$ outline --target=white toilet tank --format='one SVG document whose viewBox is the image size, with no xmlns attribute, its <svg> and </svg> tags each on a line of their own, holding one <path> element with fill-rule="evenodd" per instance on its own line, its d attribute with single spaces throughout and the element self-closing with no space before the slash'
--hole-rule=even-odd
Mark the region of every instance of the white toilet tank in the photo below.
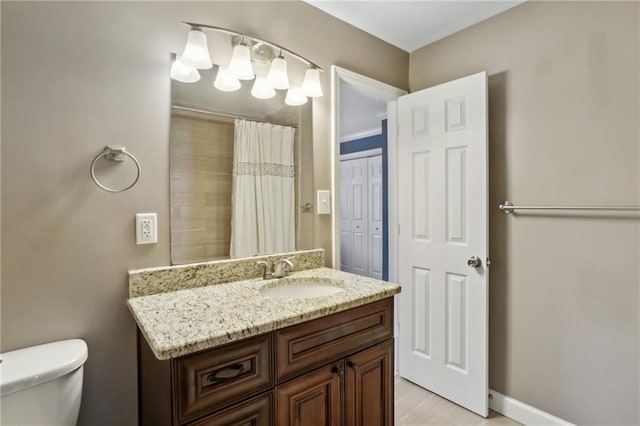
<svg viewBox="0 0 640 426">
<path fill-rule="evenodd" d="M 25 348 L 1 354 L 0 373 L 1 400 L 0 425 L 62 425 L 69 426 L 76 425 L 81 401 L 83 378 L 83 364 L 87 360 L 88 352 L 86 343 L 78 338 Z"/>
</svg>

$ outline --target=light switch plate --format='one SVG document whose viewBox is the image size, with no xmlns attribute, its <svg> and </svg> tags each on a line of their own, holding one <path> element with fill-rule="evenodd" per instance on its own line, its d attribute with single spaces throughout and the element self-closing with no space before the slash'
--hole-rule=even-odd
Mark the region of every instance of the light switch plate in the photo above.
<svg viewBox="0 0 640 426">
<path fill-rule="evenodd" d="M 331 207 L 330 194 L 330 190 L 317 190 L 317 215 L 326 214 L 330 214 Z"/>
</svg>

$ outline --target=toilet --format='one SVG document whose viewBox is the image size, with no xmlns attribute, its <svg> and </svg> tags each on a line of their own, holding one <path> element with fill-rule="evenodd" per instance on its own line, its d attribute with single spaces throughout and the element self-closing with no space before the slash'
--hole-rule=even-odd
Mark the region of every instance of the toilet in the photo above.
<svg viewBox="0 0 640 426">
<path fill-rule="evenodd" d="M 1 354 L 0 377 L 1 400 L 0 425 L 62 425 L 69 426 L 76 425 L 80 406 L 83 382 L 83 367 L 88 355 L 87 343 L 79 339 L 72 339 L 35 346 L 8 352 Z"/>
</svg>

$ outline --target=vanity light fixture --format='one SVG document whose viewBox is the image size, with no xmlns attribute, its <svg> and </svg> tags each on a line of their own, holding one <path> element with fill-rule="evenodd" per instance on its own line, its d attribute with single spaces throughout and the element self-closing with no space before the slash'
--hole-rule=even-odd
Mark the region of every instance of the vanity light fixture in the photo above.
<svg viewBox="0 0 640 426">
<path fill-rule="evenodd" d="M 231 61 L 229 65 L 229 70 L 240 80 L 252 80 L 255 76 L 251 62 L 251 52 L 244 36 L 242 37 L 242 41 L 234 47 Z"/>
<path fill-rule="evenodd" d="M 258 99 L 268 99 L 273 98 L 276 94 L 275 90 L 267 80 L 265 77 L 260 76 L 256 76 L 255 81 L 252 88 L 251 93 L 252 96 Z"/>
<path fill-rule="evenodd" d="M 215 81 L 213 85 L 217 89 L 226 92 L 232 92 L 241 89 L 241 84 L 236 75 L 229 70 L 229 68 L 223 66 L 219 66 Z"/>
<path fill-rule="evenodd" d="M 199 81 L 201 77 L 197 69 L 193 67 L 184 64 L 181 55 L 177 55 L 173 62 L 171 68 L 170 75 L 171 73 L 171 78 L 181 82 L 187 83 L 191 83 Z"/>
<path fill-rule="evenodd" d="M 200 69 L 209 69 L 213 66 L 210 58 L 206 36 L 201 28 L 197 26 L 192 26 L 188 34 L 187 42 L 182 56 L 182 60 L 185 65 Z"/>
<path fill-rule="evenodd" d="M 213 65 L 210 58 L 205 30 L 210 30 L 229 35 L 233 49 L 232 57 L 228 67 L 223 64 L 218 66 L 218 72 L 213 86 L 219 90 L 226 91 L 237 91 L 241 86 L 240 80 L 251 80 L 255 78 L 252 89 L 251 94 L 258 99 L 269 99 L 276 95 L 275 90 L 288 90 L 285 103 L 292 106 L 301 105 L 307 102 L 307 97 L 318 97 L 323 95 L 319 73 L 323 71 L 318 65 L 290 50 L 271 42 L 224 28 L 201 24 L 186 22 L 182 22 L 190 27 L 186 45 L 181 61 L 179 57 L 172 65 L 171 78 L 185 83 L 194 82 L 200 79 L 198 69 L 210 69 Z M 287 60 L 294 59 L 304 63 L 308 66 L 304 76 L 302 87 L 292 86 L 289 81 Z M 270 64 L 266 76 L 255 74 L 252 63 Z M 273 51 L 279 52 L 278 56 L 274 57 Z"/>
<path fill-rule="evenodd" d="M 304 93 L 308 97 L 319 97 L 323 96 L 322 88 L 321 88 L 319 72 L 317 68 L 311 67 L 306 70 L 303 82 L 302 89 Z"/>
<path fill-rule="evenodd" d="M 289 89 L 289 80 L 287 70 L 287 63 L 281 52 L 280 55 L 272 61 L 269 71 L 267 75 L 267 79 L 275 89 L 282 90 Z"/>
<path fill-rule="evenodd" d="M 290 106 L 299 106 L 305 104 L 308 100 L 301 88 L 293 85 L 288 89 L 285 101 L 285 103 Z"/>
</svg>

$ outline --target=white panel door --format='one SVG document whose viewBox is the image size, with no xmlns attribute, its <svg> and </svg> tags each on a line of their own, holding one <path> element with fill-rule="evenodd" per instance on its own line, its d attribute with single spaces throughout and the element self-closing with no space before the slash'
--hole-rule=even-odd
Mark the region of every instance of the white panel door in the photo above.
<svg viewBox="0 0 640 426">
<path fill-rule="evenodd" d="M 339 194 L 340 200 L 340 270 L 347 272 L 352 272 L 351 265 L 351 248 L 352 244 L 351 229 L 351 210 L 350 206 L 351 192 L 351 169 L 348 161 L 340 161 L 340 190 Z"/>
<path fill-rule="evenodd" d="M 367 276 L 369 267 L 368 254 L 369 238 L 368 231 L 369 227 L 367 174 L 368 170 L 367 158 L 340 161 L 340 242 L 341 246 L 340 269 L 344 271 Z"/>
<path fill-rule="evenodd" d="M 351 182 L 350 188 L 351 192 L 350 206 L 351 214 L 351 272 L 366 276 L 368 273 L 368 218 L 367 209 L 368 205 L 367 168 L 367 158 L 348 160 L 350 164 Z"/>
<path fill-rule="evenodd" d="M 368 276 L 377 279 L 382 280 L 383 258 L 383 242 L 382 238 L 383 220 L 383 203 L 382 162 L 382 155 L 368 157 L 368 202 L 369 232 L 369 265 Z"/>
<path fill-rule="evenodd" d="M 400 335 L 399 340 L 399 375 L 485 417 L 488 413 L 488 346 L 487 271 L 485 264 L 488 252 L 487 223 L 487 101 L 486 76 L 484 72 L 401 97 L 398 102 L 398 217 L 400 229 L 398 240 L 398 266 L 399 282 L 403 285 L 399 306 Z M 481 260 L 481 266 L 473 267 L 467 264 L 474 257 Z"/>
</svg>

